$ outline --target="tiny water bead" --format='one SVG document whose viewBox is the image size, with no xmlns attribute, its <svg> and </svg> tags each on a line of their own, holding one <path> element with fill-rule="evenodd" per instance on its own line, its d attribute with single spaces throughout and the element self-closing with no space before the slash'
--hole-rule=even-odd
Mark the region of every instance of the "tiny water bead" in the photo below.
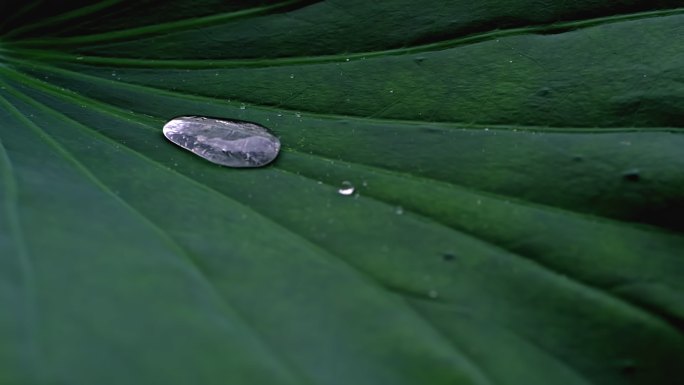
<svg viewBox="0 0 684 385">
<path fill-rule="evenodd" d="M 637 182 L 641 179 L 640 170 L 638 169 L 631 169 L 624 171 L 622 174 L 623 179 L 632 182 Z"/>
<path fill-rule="evenodd" d="M 355 187 L 348 181 L 343 181 L 340 188 L 338 189 L 338 193 L 345 196 L 348 196 L 353 194 L 355 190 Z"/>
<path fill-rule="evenodd" d="M 280 141 L 264 127 L 254 123 L 233 120 L 219 119 L 195 116 L 181 116 L 173 119 L 164 125 L 163 132 L 166 138 L 175 144 L 193 153 L 214 163 L 231 167 L 240 168 L 261 167 L 273 161 L 278 155 L 280 148 Z"/>
</svg>

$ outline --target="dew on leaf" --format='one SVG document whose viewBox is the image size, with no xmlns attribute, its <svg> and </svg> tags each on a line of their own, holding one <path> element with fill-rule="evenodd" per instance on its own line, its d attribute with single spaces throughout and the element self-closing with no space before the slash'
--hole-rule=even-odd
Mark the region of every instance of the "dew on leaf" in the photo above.
<svg viewBox="0 0 684 385">
<path fill-rule="evenodd" d="M 622 175 L 624 179 L 628 181 L 635 182 L 639 181 L 641 177 L 640 175 L 640 171 L 637 169 L 631 169 L 626 171 L 622 173 Z"/>
<path fill-rule="evenodd" d="M 252 167 L 261 167 L 273 161 L 278 155 L 280 148 L 280 141 L 264 127 L 254 123 L 240 121 L 208 118 L 195 116 L 181 116 L 173 119 L 164 125 L 163 132 L 166 138 L 179 146 L 188 150 L 197 155 L 214 163 L 226 166 L 239 168 Z"/>
<path fill-rule="evenodd" d="M 537 91 L 537 95 L 540 96 L 544 97 L 548 96 L 552 93 L 552 89 L 548 87 L 543 87 Z"/>
<path fill-rule="evenodd" d="M 340 188 L 338 189 L 338 193 L 342 195 L 347 196 L 354 194 L 355 188 L 350 181 L 343 181 Z"/>
<path fill-rule="evenodd" d="M 626 376 L 630 376 L 635 374 L 637 365 L 634 361 L 630 359 L 626 359 L 619 363 L 619 367 L 622 374 Z"/>
</svg>

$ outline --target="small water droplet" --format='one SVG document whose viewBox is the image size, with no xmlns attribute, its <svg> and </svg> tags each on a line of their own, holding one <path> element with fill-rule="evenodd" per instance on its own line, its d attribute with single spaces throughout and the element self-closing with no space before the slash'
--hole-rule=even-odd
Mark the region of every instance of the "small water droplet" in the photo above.
<svg viewBox="0 0 684 385">
<path fill-rule="evenodd" d="M 232 120 L 217 119 L 194 116 L 184 116 L 173 119 L 164 125 L 163 132 L 167 139 L 199 156 L 217 164 L 232 167 L 261 167 L 273 161 L 278 155 L 280 148 L 280 141 L 264 127 L 254 123 Z"/>
<path fill-rule="evenodd" d="M 302 115 L 300 114 L 302 113 L 296 112 L 295 115 L 297 118 L 301 118 Z"/>
<path fill-rule="evenodd" d="M 389 93 L 394 93 L 394 90 L 390 90 Z"/>
<path fill-rule="evenodd" d="M 83 56 L 80 56 L 76 57 L 76 60 L 80 60 L 79 61 L 84 59 L 84 57 Z"/>
<path fill-rule="evenodd" d="M 398 215 L 402 215 L 404 212 L 404 210 L 402 206 L 397 206 L 395 209 L 395 213 Z"/>
<path fill-rule="evenodd" d="M 541 96 L 542 97 L 546 97 L 550 96 L 553 91 L 552 88 L 548 87 L 542 87 L 537 91 L 537 95 Z"/>
<path fill-rule="evenodd" d="M 350 61 L 350 58 L 346 58 L 345 61 L 348 62 Z"/>
<path fill-rule="evenodd" d="M 434 299 L 438 297 L 439 295 L 439 293 L 435 290 L 433 289 L 429 291 L 428 294 L 429 297 Z"/>
<path fill-rule="evenodd" d="M 242 110 L 245 110 L 246 109 L 246 105 L 243 103 L 242 103 L 239 108 Z"/>
<path fill-rule="evenodd" d="M 289 75 L 290 79 L 294 79 L 295 77 L 295 75 L 293 74 L 291 74 Z"/>
<path fill-rule="evenodd" d="M 340 188 L 338 189 L 338 193 L 345 196 L 349 196 L 353 194 L 355 190 L 355 188 L 350 181 L 343 181 Z"/>
<path fill-rule="evenodd" d="M 627 376 L 631 376 L 634 375 L 637 370 L 637 365 L 635 361 L 631 359 L 626 359 L 619 362 L 618 365 L 622 374 Z"/>
<path fill-rule="evenodd" d="M 629 169 L 631 170 L 627 170 L 622 174 L 624 179 L 628 181 L 634 182 L 638 182 L 641 178 L 639 169 Z"/>
</svg>

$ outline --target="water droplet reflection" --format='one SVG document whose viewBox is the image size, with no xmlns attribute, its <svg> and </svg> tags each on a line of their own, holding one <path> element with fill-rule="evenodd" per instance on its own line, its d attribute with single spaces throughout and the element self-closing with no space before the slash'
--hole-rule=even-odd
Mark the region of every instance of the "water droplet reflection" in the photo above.
<svg viewBox="0 0 684 385">
<path fill-rule="evenodd" d="M 348 181 L 343 181 L 341 186 L 338 190 L 338 193 L 345 196 L 348 196 L 353 194 L 355 190 L 355 187 Z"/>
<path fill-rule="evenodd" d="M 280 141 L 264 127 L 254 123 L 240 121 L 217 119 L 193 116 L 182 116 L 169 121 L 163 128 L 163 133 L 167 139 L 185 149 L 216 164 L 232 167 L 261 167 L 273 161 L 278 155 L 280 148 Z"/>
</svg>

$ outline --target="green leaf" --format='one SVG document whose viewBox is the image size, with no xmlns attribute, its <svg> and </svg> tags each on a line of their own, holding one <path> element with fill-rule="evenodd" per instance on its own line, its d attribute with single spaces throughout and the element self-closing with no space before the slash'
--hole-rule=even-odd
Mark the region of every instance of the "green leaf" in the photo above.
<svg viewBox="0 0 684 385">
<path fill-rule="evenodd" d="M 3 4 L 0 32 L 0 335 L 0 384 L 204 384 L 419 385 L 678 384 L 684 360 L 684 91 L 684 9 L 679 1 L 543 2 L 529 0 L 445 1 L 182 1 L 37 1 Z M 184 114 L 253 121 L 272 129 L 284 147 L 276 163 L 261 169 L 232 169 L 216 166 L 164 140 L 160 129 L 167 120 Z M 356 186 L 352 197 L 337 193 L 344 180 Z"/>
</svg>

